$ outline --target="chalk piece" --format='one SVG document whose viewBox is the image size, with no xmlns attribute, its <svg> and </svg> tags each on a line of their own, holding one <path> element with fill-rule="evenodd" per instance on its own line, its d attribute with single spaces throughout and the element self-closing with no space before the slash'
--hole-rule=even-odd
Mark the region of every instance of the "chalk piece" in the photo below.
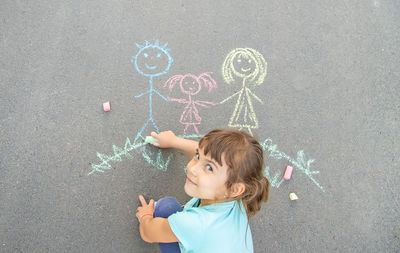
<svg viewBox="0 0 400 253">
<path fill-rule="evenodd" d="M 284 174 L 284 179 L 286 180 L 290 180 L 293 170 L 293 167 L 291 166 L 287 166 L 287 167 Z"/>
<path fill-rule="evenodd" d="M 290 200 L 298 200 L 298 198 L 296 194 L 294 193 L 290 193 L 289 196 Z"/>
<path fill-rule="evenodd" d="M 145 140 L 145 144 L 146 143 L 158 142 L 157 139 L 156 139 L 151 136 L 146 136 Z"/>
<path fill-rule="evenodd" d="M 108 101 L 106 102 L 104 102 L 103 105 L 103 110 L 106 111 L 110 111 L 111 110 L 110 106 L 110 102 Z"/>
</svg>

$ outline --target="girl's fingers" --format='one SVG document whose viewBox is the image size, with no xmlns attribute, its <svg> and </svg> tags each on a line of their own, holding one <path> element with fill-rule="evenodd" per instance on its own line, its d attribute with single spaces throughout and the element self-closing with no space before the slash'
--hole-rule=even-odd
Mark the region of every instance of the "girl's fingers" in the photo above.
<svg viewBox="0 0 400 253">
<path fill-rule="evenodd" d="M 149 202 L 149 206 L 154 206 L 154 200 L 152 198 Z"/>
<path fill-rule="evenodd" d="M 147 205 L 146 201 L 142 195 L 139 195 L 139 199 L 142 205 L 143 206 L 147 206 Z"/>
<path fill-rule="evenodd" d="M 157 139 L 157 142 L 151 142 L 151 144 L 157 147 L 161 146 L 160 145 L 158 141 L 158 134 L 157 133 L 153 131 L 152 133 L 151 131 L 151 136 L 156 139 Z"/>
</svg>

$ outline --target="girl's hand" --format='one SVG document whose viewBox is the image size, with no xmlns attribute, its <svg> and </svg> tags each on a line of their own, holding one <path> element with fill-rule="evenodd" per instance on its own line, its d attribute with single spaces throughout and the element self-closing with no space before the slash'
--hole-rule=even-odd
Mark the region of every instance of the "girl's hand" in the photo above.
<svg viewBox="0 0 400 253">
<path fill-rule="evenodd" d="M 152 142 L 151 144 L 158 147 L 163 148 L 173 148 L 176 141 L 178 137 L 171 131 L 169 130 L 170 131 L 165 131 L 161 132 L 158 134 L 155 132 L 151 132 L 151 136 L 156 139 L 157 139 L 158 142 Z"/>
<path fill-rule="evenodd" d="M 139 194 L 139 199 L 142 205 L 140 208 L 140 205 L 137 209 L 136 216 L 138 218 L 139 222 L 140 224 L 143 217 L 149 216 L 153 218 L 154 208 L 154 201 L 152 198 L 149 202 L 149 205 L 141 194 L 140 196 Z"/>
</svg>

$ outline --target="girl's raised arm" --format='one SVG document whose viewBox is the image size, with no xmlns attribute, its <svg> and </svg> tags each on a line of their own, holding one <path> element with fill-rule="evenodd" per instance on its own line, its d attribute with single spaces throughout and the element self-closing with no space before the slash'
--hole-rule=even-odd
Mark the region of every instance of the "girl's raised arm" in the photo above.
<svg viewBox="0 0 400 253">
<path fill-rule="evenodd" d="M 157 139 L 158 142 L 150 143 L 156 146 L 162 148 L 173 148 L 178 149 L 183 151 L 187 154 L 189 158 L 192 158 L 195 154 L 198 147 L 198 142 L 192 140 L 186 139 L 176 136 L 173 132 L 169 130 L 170 131 L 165 131 L 158 134 L 156 132 L 152 132 L 151 135 L 153 138 Z"/>
</svg>

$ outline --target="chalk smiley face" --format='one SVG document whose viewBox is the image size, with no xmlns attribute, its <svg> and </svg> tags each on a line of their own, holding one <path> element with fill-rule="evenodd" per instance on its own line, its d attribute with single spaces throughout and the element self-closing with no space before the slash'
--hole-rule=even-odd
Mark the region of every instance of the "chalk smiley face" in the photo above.
<svg viewBox="0 0 400 253">
<path fill-rule="evenodd" d="M 187 74 L 181 79 L 180 84 L 181 91 L 189 95 L 195 95 L 200 91 L 201 87 L 201 86 L 199 78 L 191 74 Z"/>
<path fill-rule="evenodd" d="M 166 49 L 157 45 L 147 45 L 139 50 L 139 51 L 135 57 L 135 66 L 139 73 L 145 76 L 151 76 L 149 77 L 159 76 L 167 73 L 171 65 L 173 60 L 172 58 Z"/>
<path fill-rule="evenodd" d="M 237 54 L 232 61 L 234 73 L 238 76 L 242 78 L 244 78 L 248 77 L 255 71 L 256 67 L 256 61 L 253 57 L 241 54 Z"/>
</svg>

